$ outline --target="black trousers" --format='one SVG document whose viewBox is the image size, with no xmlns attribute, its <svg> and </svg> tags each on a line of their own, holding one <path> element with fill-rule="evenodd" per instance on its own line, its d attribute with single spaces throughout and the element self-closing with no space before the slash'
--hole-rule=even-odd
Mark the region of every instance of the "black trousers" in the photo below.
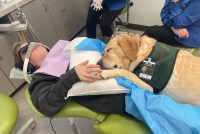
<svg viewBox="0 0 200 134">
<path fill-rule="evenodd" d="M 106 5 L 103 5 L 103 9 L 99 11 L 92 10 L 94 9 L 91 6 L 89 9 L 86 23 L 86 27 L 87 37 L 92 38 L 96 38 L 96 27 L 99 22 L 100 26 L 102 33 L 104 37 L 111 37 L 113 33 L 113 31 L 111 27 L 113 22 L 120 13 L 123 8 L 119 10 L 115 10 L 111 11 L 109 9 Z"/>
<path fill-rule="evenodd" d="M 171 29 L 172 28 L 162 25 L 164 26 L 159 26 L 155 25 L 157 26 L 152 26 L 147 29 L 143 34 L 144 35 L 146 35 L 155 39 L 159 42 L 161 42 L 174 46 L 181 47 L 179 46 L 183 47 L 183 45 L 182 45 L 175 40 L 174 38 L 175 34 L 174 33 Z"/>
</svg>

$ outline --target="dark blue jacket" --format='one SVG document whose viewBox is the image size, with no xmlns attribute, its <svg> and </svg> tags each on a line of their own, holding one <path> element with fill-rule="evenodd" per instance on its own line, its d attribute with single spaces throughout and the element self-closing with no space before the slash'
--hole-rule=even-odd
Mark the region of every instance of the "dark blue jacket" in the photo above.
<svg viewBox="0 0 200 134">
<path fill-rule="evenodd" d="M 166 0 L 164 6 L 161 11 L 161 16 L 163 24 L 168 26 L 170 27 L 172 26 L 177 29 L 180 28 L 185 28 L 188 30 L 189 34 L 189 38 L 185 39 L 186 38 L 180 38 L 177 36 L 175 36 L 175 38 L 179 43 L 189 47 L 200 47 L 200 9 L 199 4 L 200 6 L 200 0 L 180 0 L 180 1 L 176 3 L 172 3 L 172 0 Z"/>
</svg>

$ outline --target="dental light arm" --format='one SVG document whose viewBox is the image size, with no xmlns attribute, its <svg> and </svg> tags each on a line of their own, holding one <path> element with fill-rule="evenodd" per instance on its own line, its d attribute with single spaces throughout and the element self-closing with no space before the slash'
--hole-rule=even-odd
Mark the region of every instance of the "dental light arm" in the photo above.
<svg viewBox="0 0 200 134">
<path fill-rule="evenodd" d="M 20 21 L 15 21 L 9 24 L 0 24 L 0 31 L 4 32 L 9 31 L 18 31 L 16 32 L 21 31 L 27 30 L 27 25 L 25 24 L 21 24 Z"/>
</svg>

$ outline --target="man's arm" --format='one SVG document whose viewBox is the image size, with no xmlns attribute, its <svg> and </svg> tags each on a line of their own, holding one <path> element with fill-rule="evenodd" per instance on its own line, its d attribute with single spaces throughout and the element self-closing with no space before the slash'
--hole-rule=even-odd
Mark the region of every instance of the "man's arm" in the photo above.
<svg viewBox="0 0 200 134">
<path fill-rule="evenodd" d="M 67 96 L 68 91 L 72 86 L 72 85 L 80 80 L 74 69 L 71 69 L 70 71 L 65 74 L 63 74 L 60 78 L 43 74 L 35 74 L 33 77 L 32 82 L 29 88 L 29 91 L 31 95 L 31 99 L 35 107 L 42 113 L 50 117 L 56 114 L 64 105 L 66 101 L 64 98 Z"/>
<path fill-rule="evenodd" d="M 160 12 L 161 19 L 164 25 L 171 26 L 172 24 L 170 18 L 170 10 L 169 9 L 171 1 L 169 0 L 165 0 L 165 3 L 162 9 L 161 10 L 161 14 Z"/>
<path fill-rule="evenodd" d="M 194 1 L 191 1 L 188 6 L 187 4 L 189 3 L 176 4 L 175 3 L 173 7 L 171 7 L 171 13 L 170 17 L 172 22 L 173 22 L 173 25 L 172 26 L 177 29 L 179 28 L 183 28 L 191 25 L 200 20 L 200 10 L 199 6 L 200 2 L 199 0 L 193 0 Z"/>
</svg>

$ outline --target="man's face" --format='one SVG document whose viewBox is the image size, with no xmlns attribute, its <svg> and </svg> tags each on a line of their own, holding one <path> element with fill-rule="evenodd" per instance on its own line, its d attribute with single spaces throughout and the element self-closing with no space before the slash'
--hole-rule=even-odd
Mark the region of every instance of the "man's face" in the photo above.
<svg viewBox="0 0 200 134">
<path fill-rule="evenodd" d="M 29 58 L 29 63 L 30 63 L 37 68 L 39 68 L 46 57 L 48 53 L 47 49 L 44 47 L 40 45 L 39 45 L 35 47 L 31 53 L 30 57 Z M 25 58 L 25 54 L 22 54 L 23 55 L 21 55 L 23 62 Z M 25 46 L 27 44 L 23 44 L 19 47 L 21 48 Z"/>
</svg>

